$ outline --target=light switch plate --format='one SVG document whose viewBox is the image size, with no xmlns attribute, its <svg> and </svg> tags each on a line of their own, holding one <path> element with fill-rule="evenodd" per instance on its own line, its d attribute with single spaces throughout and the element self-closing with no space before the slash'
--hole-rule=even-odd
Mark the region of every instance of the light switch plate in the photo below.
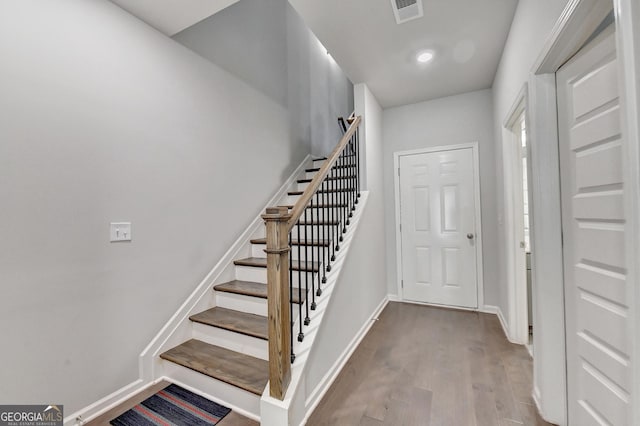
<svg viewBox="0 0 640 426">
<path fill-rule="evenodd" d="M 110 224 L 110 241 L 112 242 L 131 241 L 131 222 L 115 222 Z"/>
</svg>

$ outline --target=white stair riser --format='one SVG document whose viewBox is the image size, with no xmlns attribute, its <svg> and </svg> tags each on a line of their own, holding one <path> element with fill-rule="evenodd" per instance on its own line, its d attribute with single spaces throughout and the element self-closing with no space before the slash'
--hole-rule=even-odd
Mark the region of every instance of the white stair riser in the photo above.
<svg viewBox="0 0 640 426">
<path fill-rule="evenodd" d="M 236 266 L 236 279 L 246 281 L 250 281 L 262 283 L 266 284 L 267 278 L 267 273 L 266 268 L 261 268 L 241 266 Z M 302 272 L 300 275 L 302 279 L 304 286 L 304 275 L 306 274 L 308 277 L 308 285 L 311 286 L 313 272 Z M 295 288 L 298 286 L 299 278 L 298 280 L 299 275 L 298 271 L 293 271 L 293 277 L 292 281 Z M 317 282 L 317 272 L 315 275 L 314 281 Z"/>
<path fill-rule="evenodd" d="M 325 184 L 324 189 L 329 189 L 329 190 L 341 187 L 353 188 L 355 183 L 353 179 L 347 179 L 343 184 L 338 181 L 327 181 L 327 184 Z M 296 183 L 296 190 L 303 191 L 306 189 L 310 182 L 305 182 L 301 183 Z M 306 177 L 309 178 L 311 177 Z"/>
<path fill-rule="evenodd" d="M 264 316 L 268 315 L 267 299 L 237 294 L 220 292 L 216 292 L 216 305 L 222 307 L 238 311 Z M 293 318 L 294 322 L 297 318 L 297 313 L 294 312 Z"/>
<path fill-rule="evenodd" d="M 215 292 L 216 306 L 243 312 L 264 316 L 268 316 L 267 309 L 267 299 L 225 292 Z"/>
<path fill-rule="evenodd" d="M 210 399 L 232 408 L 236 407 L 258 417 L 260 416 L 260 396 L 200 373 L 169 361 L 163 360 L 162 363 L 163 375 L 178 382 L 180 384 L 195 389 Z"/>
<path fill-rule="evenodd" d="M 268 360 L 268 342 L 265 340 L 249 336 L 239 333 L 199 323 L 193 322 L 193 338 L 203 341 L 207 343 L 262 359 Z"/>
<path fill-rule="evenodd" d="M 331 176 L 343 177 L 346 176 L 353 176 L 356 172 L 356 170 L 352 167 L 341 168 L 343 167 L 335 169 L 334 168 L 335 174 L 328 174 Z M 305 174 L 305 178 L 312 178 L 319 172 L 317 171 L 306 171 Z M 315 165 L 315 166 L 316 168 L 321 166 Z M 353 163 L 349 164 L 353 166 Z"/>
<path fill-rule="evenodd" d="M 339 220 L 345 212 L 348 214 L 351 210 L 343 204 L 339 202 L 338 207 L 324 207 L 319 209 L 314 207 L 313 209 L 307 209 L 306 217 L 304 211 L 300 218 L 301 222 L 307 222 L 329 220 Z M 350 205 L 350 203 L 346 205 Z"/>
<path fill-rule="evenodd" d="M 290 253 L 290 260 L 307 260 L 317 262 L 322 256 L 321 252 L 321 248 L 316 246 L 300 246 L 300 251 L 298 251 L 298 245 L 292 245 Z M 252 244 L 253 257 L 266 257 L 264 250 L 267 246 L 263 244 Z M 322 247 L 323 249 L 327 247 Z"/>
<path fill-rule="evenodd" d="M 331 234 L 332 228 L 331 226 L 301 225 L 298 230 L 298 226 L 293 226 L 291 233 L 293 239 L 298 239 L 300 235 L 303 240 L 305 236 L 305 227 L 306 229 L 306 235 L 308 239 L 314 239 L 331 240 L 332 232 Z M 326 216 L 324 220 L 327 220 Z"/>
</svg>

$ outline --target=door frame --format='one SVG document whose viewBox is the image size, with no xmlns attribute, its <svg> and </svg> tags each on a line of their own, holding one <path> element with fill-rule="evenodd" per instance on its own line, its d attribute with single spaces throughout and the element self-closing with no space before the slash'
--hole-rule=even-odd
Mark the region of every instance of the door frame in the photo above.
<svg viewBox="0 0 640 426">
<path fill-rule="evenodd" d="M 394 182 L 395 216 L 396 260 L 396 282 L 400 301 L 405 301 L 402 285 L 402 237 L 400 229 L 401 218 L 400 209 L 400 181 L 399 177 L 400 157 L 405 156 L 438 152 L 443 152 L 471 148 L 472 150 L 474 173 L 473 172 L 474 184 L 474 190 L 476 241 L 475 247 L 476 257 L 477 308 L 473 309 L 451 306 L 457 309 L 480 311 L 484 308 L 483 260 L 482 249 L 482 229 L 480 195 L 480 181 L 479 160 L 478 141 L 468 143 L 428 147 L 411 150 L 394 152 Z M 413 301 L 406 302 L 430 305 L 432 304 Z"/>
<path fill-rule="evenodd" d="M 533 203 L 531 195 L 534 187 L 531 181 L 531 147 L 528 110 L 528 87 L 525 82 L 503 122 L 502 133 L 502 153 L 504 177 L 504 192 L 507 278 L 507 289 L 509 312 L 508 334 L 507 338 L 513 343 L 527 345 L 529 333 L 528 326 L 527 287 L 526 276 L 526 256 L 519 246 L 520 239 L 519 235 L 524 233 L 522 218 L 524 214 L 522 179 L 522 172 L 521 167 L 514 166 L 516 161 L 522 162 L 522 151 L 518 143 L 518 138 L 511 130 L 517 119 L 524 113 L 525 117 L 527 138 L 527 155 L 529 195 L 529 221 L 530 236 L 533 235 Z M 532 250 L 533 254 L 533 242 L 530 238 Z"/>
<path fill-rule="evenodd" d="M 535 248 L 532 253 L 534 300 L 545 300 L 544 304 L 534 305 L 534 317 L 538 320 L 534 326 L 542 329 L 542 333 L 534 333 L 534 384 L 533 397 L 542 416 L 547 420 L 563 425 L 567 423 L 566 349 L 563 264 L 562 249 L 558 131 L 555 74 L 560 67 L 578 51 L 609 12 L 613 9 L 616 28 L 616 47 L 619 60 L 619 79 L 621 86 L 622 127 L 625 140 L 623 155 L 625 186 L 625 214 L 628 219 L 625 245 L 628 266 L 627 277 L 630 283 L 628 296 L 630 321 L 629 339 L 632 349 L 631 361 L 633 378 L 632 396 L 640 395 L 640 330 L 638 309 L 640 300 L 637 259 L 640 254 L 640 108 L 640 83 L 635 78 L 640 69 L 640 28 L 632 24 L 640 21 L 640 7 L 635 0 L 569 0 L 531 70 L 529 81 L 530 94 L 529 103 L 533 184 L 538 189 L 534 193 L 534 215 L 537 228 L 532 233 L 532 242 Z M 640 424 L 640 404 L 630 404 L 630 424 Z"/>
</svg>

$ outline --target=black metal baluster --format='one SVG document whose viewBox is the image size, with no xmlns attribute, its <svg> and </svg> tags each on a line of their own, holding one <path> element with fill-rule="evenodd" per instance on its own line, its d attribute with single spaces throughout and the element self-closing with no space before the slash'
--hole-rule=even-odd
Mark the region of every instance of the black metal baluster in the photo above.
<svg viewBox="0 0 640 426">
<path fill-rule="evenodd" d="M 338 205 L 339 184 L 340 186 L 338 167 L 339 161 L 336 161 L 332 168 L 332 172 L 334 181 L 334 190 L 332 194 L 332 208 L 336 217 L 337 226 L 335 226 L 335 236 L 334 240 L 335 244 L 335 251 L 339 251 L 340 248 L 339 243 L 341 241 L 340 236 L 341 212 Z"/>
<path fill-rule="evenodd" d="M 298 241 L 299 247 L 304 244 L 304 273 L 303 271 L 305 290 L 305 294 L 308 299 L 309 295 L 309 284 L 308 280 L 309 276 L 308 271 L 308 255 L 307 251 L 308 247 L 307 242 L 307 228 L 305 225 L 304 230 L 304 242 L 301 240 L 301 236 L 299 236 Z M 309 325 L 310 321 L 309 310 L 309 303 L 305 303 L 305 310 L 306 316 L 304 322 L 305 325 Z M 308 221 L 307 214 L 309 207 L 308 204 L 304 210 L 304 219 L 305 223 Z M 298 258 L 298 265 L 299 269 L 303 269 L 303 263 L 300 256 Z"/>
<path fill-rule="evenodd" d="M 345 205 L 344 190 L 344 159 L 345 161 L 344 152 L 344 148 L 340 154 L 340 209 L 342 212 L 342 231 L 340 234 L 340 241 L 343 241 L 344 237 L 341 235 L 347 232 L 347 226 L 349 223 L 349 216 L 344 206 Z"/>
<path fill-rule="evenodd" d="M 351 211 L 350 215 L 352 216 L 355 209 L 355 205 L 357 201 L 356 190 L 356 162 L 355 143 L 355 139 L 352 135 L 351 140 L 352 154 L 350 168 L 350 183 L 351 205 Z"/>
<path fill-rule="evenodd" d="M 358 199 L 360 196 L 360 169 L 359 162 L 360 158 L 359 141 L 359 130 L 357 127 L 355 131 L 356 154 L 356 189 L 357 195 L 356 200 L 356 204 L 358 203 Z"/>
<path fill-rule="evenodd" d="M 311 266 L 313 270 L 315 255 L 314 238 L 314 230 L 312 225 L 310 229 L 311 238 L 309 242 L 306 243 L 311 245 L 309 245 L 311 256 Z M 311 275 L 312 301 L 311 310 L 316 310 L 316 304 L 315 297 L 316 293 L 315 282 L 315 271 Z M 314 217 L 314 199 L 317 195 L 317 189 L 310 201 L 310 212 L 311 220 L 313 223 Z M 317 209 L 317 201 L 315 205 Z M 309 226 L 305 226 L 306 230 Z M 316 216 L 317 219 L 317 213 Z"/>
<path fill-rule="evenodd" d="M 295 362 L 294 343 L 294 323 L 293 319 L 294 317 L 293 294 L 294 289 L 293 284 L 293 271 L 291 267 L 291 262 L 290 260 L 289 271 L 289 279 L 290 293 L 289 297 L 290 317 L 290 326 L 291 330 L 290 335 L 290 339 L 291 363 Z M 290 230 L 288 237 L 289 248 L 291 248 L 292 238 L 292 233 Z"/>
<path fill-rule="evenodd" d="M 326 283 L 326 273 L 328 265 L 329 251 L 329 246 L 327 245 L 322 247 L 322 284 Z M 318 223 L 322 233 L 322 237 L 323 241 L 327 242 L 326 227 L 326 221 L 325 208 L 321 208 L 322 214 L 322 219 L 318 218 Z M 327 182 L 326 177 L 324 178 L 321 185 L 322 191 L 322 204 L 326 205 L 325 199 L 327 194 L 326 189 L 326 184 Z M 319 285 L 318 292 L 318 296 L 322 295 L 322 290 Z"/>
<path fill-rule="evenodd" d="M 351 137 L 345 149 L 345 156 L 346 160 L 345 167 L 345 187 L 346 195 L 345 193 L 346 205 L 347 203 L 346 209 L 348 214 L 349 222 L 350 224 L 350 220 L 353 216 L 351 208 L 351 163 L 352 165 L 351 154 L 352 150 L 351 145 Z"/>
<path fill-rule="evenodd" d="M 299 243 L 297 248 L 298 258 L 298 287 L 299 301 L 301 302 L 306 299 L 306 292 L 305 295 L 305 299 L 302 298 L 302 281 L 300 263 L 299 258 L 300 260 L 301 248 Z M 298 341 L 302 343 L 304 336 L 302 329 L 302 303 L 299 303 L 299 318 L 299 328 Z M 299 242 L 301 235 L 300 224 L 300 220 L 296 221 L 297 229 L 297 237 Z M 293 260 L 291 260 L 291 268 L 293 268 Z"/>
<path fill-rule="evenodd" d="M 347 155 L 348 151 L 346 145 L 343 151 L 343 166 L 342 170 L 343 178 L 343 200 L 345 215 L 345 224 L 346 226 L 350 225 L 350 217 L 351 219 L 349 204 L 349 198 L 348 187 L 349 183 L 348 172 L 349 171 L 348 166 L 349 159 Z M 346 228 L 342 231 L 346 233 Z"/>
</svg>

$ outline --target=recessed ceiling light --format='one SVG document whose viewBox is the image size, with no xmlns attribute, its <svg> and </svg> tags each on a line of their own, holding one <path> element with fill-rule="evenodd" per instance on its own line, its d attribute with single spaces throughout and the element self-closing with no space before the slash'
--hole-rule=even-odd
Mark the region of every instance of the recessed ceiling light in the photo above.
<svg viewBox="0 0 640 426">
<path fill-rule="evenodd" d="M 416 56 L 416 60 L 420 63 L 426 63 L 432 60 L 434 56 L 434 53 L 430 51 L 421 51 L 423 52 L 419 52 Z"/>
</svg>

